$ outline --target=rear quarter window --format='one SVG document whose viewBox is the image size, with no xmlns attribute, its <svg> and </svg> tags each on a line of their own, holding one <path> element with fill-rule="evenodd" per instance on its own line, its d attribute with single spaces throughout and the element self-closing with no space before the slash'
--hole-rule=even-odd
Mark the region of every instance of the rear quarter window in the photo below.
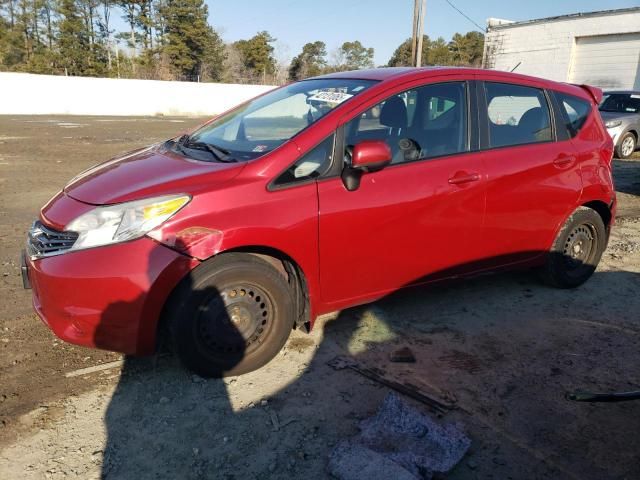
<svg viewBox="0 0 640 480">
<path fill-rule="evenodd" d="M 591 104 L 587 100 L 568 94 L 555 92 L 556 97 L 561 107 L 561 113 L 567 130 L 571 137 L 575 137 L 585 123 L 591 111 Z"/>
</svg>

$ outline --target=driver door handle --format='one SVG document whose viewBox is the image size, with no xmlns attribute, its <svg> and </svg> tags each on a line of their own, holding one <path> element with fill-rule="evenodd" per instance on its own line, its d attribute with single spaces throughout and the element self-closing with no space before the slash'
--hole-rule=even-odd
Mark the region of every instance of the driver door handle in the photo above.
<svg viewBox="0 0 640 480">
<path fill-rule="evenodd" d="M 448 179 L 448 183 L 454 185 L 458 185 L 477 181 L 481 178 L 479 174 L 475 172 L 471 172 L 459 171 L 452 176 Z"/>
</svg>

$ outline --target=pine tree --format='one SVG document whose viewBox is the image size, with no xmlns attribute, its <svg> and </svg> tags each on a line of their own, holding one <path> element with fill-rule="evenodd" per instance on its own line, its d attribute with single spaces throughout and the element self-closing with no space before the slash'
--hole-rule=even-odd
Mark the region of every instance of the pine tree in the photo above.
<svg viewBox="0 0 640 480">
<path fill-rule="evenodd" d="M 462 35 L 458 33 L 454 34 L 451 41 L 447 44 L 441 36 L 432 42 L 426 34 L 423 38 L 422 61 L 422 65 L 479 65 L 482 60 L 484 40 L 484 35 L 479 32 L 472 31 Z M 412 66 L 411 53 L 411 39 L 406 39 L 394 52 L 387 66 Z"/>
<path fill-rule="evenodd" d="M 298 80 L 309 77 L 315 76 L 321 74 L 326 67 L 327 63 L 326 58 L 326 44 L 320 40 L 315 42 L 305 44 L 301 53 L 292 59 L 289 71 L 289 79 L 294 80 Z"/>
<path fill-rule="evenodd" d="M 428 46 L 427 63 L 424 65 L 452 65 L 454 62 L 453 56 L 446 41 L 441 37 L 439 37 L 435 40 L 430 42 Z"/>
<path fill-rule="evenodd" d="M 217 34 L 207 22 L 208 10 L 203 0 L 167 0 L 161 7 L 160 14 L 164 19 L 163 44 L 161 50 L 161 54 L 166 56 L 172 69 L 176 75 L 191 80 L 204 76 L 211 79 L 219 79 L 222 74 L 222 64 L 224 57 L 224 45 Z"/>
<path fill-rule="evenodd" d="M 16 15 L 15 10 L 11 10 L 12 13 L 6 19 L 0 16 L 0 66 L 4 70 L 12 70 L 17 69 L 20 65 L 26 61 L 26 52 L 24 42 L 19 30 L 16 26 Z"/>
<path fill-rule="evenodd" d="M 374 65 L 373 59 L 374 53 L 374 49 L 364 47 L 357 39 L 355 42 L 344 42 L 340 48 L 340 54 L 344 60 L 342 66 L 347 70 L 353 70 L 367 68 L 372 68 Z"/>
<path fill-rule="evenodd" d="M 449 44 L 449 49 L 451 50 L 455 63 L 459 65 L 479 66 L 482 62 L 484 43 L 484 35 L 480 32 L 472 31 L 463 35 L 456 33 Z"/>
<path fill-rule="evenodd" d="M 412 54 L 412 44 L 411 39 L 407 39 L 397 47 L 388 63 L 388 67 L 413 66 L 411 52 Z M 423 37 L 421 62 L 424 66 L 427 62 L 427 58 L 430 41 L 429 36 L 425 35 Z"/>
<path fill-rule="evenodd" d="M 60 56 L 60 65 L 68 75 L 87 75 L 92 71 L 90 59 L 90 36 L 89 32 L 76 3 L 74 0 L 60 0 L 59 13 L 61 18 L 57 42 Z"/>
<path fill-rule="evenodd" d="M 249 40 L 241 40 L 234 43 L 235 48 L 239 51 L 243 62 L 248 71 L 251 72 L 254 81 L 260 81 L 265 82 L 267 75 L 271 76 L 275 70 L 275 60 L 273 56 L 274 48 L 271 44 L 276 41 L 266 30 L 258 33 Z"/>
</svg>

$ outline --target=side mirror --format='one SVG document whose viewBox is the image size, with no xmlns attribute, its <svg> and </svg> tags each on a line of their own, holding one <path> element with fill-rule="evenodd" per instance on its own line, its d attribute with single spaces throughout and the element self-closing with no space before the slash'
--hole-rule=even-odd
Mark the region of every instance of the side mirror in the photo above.
<svg viewBox="0 0 640 480">
<path fill-rule="evenodd" d="M 379 140 L 367 140 L 361 142 L 354 146 L 352 156 L 351 168 L 358 169 L 368 172 L 379 170 L 388 165 L 392 159 L 391 149 L 386 142 Z"/>
<path fill-rule="evenodd" d="M 345 166 L 341 175 L 345 188 L 349 191 L 353 191 L 359 188 L 361 178 L 363 174 L 377 171 L 382 169 L 392 162 L 392 155 L 390 147 L 384 141 L 378 140 L 367 140 L 361 142 L 354 146 L 351 158 L 351 165 Z"/>
</svg>

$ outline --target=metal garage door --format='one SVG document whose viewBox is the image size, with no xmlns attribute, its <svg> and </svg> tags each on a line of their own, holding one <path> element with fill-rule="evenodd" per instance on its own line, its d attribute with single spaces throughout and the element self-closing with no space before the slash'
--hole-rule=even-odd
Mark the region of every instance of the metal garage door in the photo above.
<svg viewBox="0 0 640 480">
<path fill-rule="evenodd" d="M 621 34 L 581 37 L 577 36 L 569 79 L 571 83 L 594 85 L 604 89 L 640 89 L 640 33 Z"/>
</svg>

